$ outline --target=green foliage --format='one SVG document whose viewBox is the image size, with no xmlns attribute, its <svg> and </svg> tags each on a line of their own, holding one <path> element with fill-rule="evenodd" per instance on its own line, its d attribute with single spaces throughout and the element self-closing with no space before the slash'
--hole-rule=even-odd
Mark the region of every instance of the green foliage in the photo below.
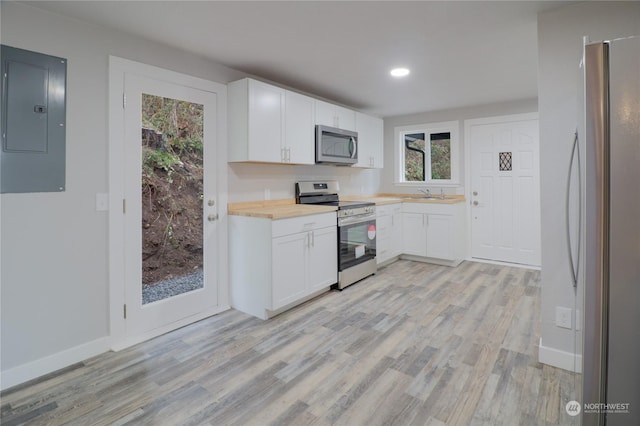
<svg viewBox="0 0 640 426">
<path fill-rule="evenodd" d="M 426 148 L 424 140 L 417 140 L 411 143 L 411 147 L 422 150 L 425 154 L 425 158 L 419 153 L 405 148 L 405 181 L 416 181 L 420 182 L 431 179 L 451 179 L 451 147 L 450 140 L 432 140 L 430 143 L 431 176 L 426 178 L 423 174 L 423 158 L 429 162 L 429 153 L 424 151 Z"/>
<path fill-rule="evenodd" d="M 153 174 L 155 169 L 162 169 L 168 172 L 174 171 L 173 165 L 174 166 L 182 161 L 173 154 L 172 153 L 154 149 L 144 148 L 143 153 L 142 166 L 143 164 L 143 172 L 148 175 Z"/>
<path fill-rule="evenodd" d="M 436 141 L 431 141 L 431 179 L 451 179 L 451 147 L 450 140 L 438 140 Z"/>
<path fill-rule="evenodd" d="M 424 181 L 423 168 L 423 156 L 419 153 L 405 148 L 405 181 Z M 424 140 L 417 140 L 413 142 L 412 141 L 411 146 L 424 152 L 425 146 Z"/>
<path fill-rule="evenodd" d="M 199 104 L 151 95 L 142 94 L 142 127 L 153 129 L 162 134 L 166 141 L 166 151 L 170 152 L 183 160 L 187 158 L 197 166 L 202 167 L 203 143 L 202 139 L 203 131 L 203 121 L 204 107 Z"/>
</svg>

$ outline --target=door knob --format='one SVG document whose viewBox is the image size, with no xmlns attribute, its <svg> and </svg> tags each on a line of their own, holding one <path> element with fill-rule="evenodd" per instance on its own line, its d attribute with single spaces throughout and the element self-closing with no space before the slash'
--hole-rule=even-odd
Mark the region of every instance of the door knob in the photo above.
<svg viewBox="0 0 640 426">
<path fill-rule="evenodd" d="M 476 206 L 479 204 L 478 201 L 473 201 L 473 205 Z"/>
<path fill-rule="evenodd" d="M 211 199 L 212 200 L 208 200 L 208 206 L 213 206 L 215 205 L 215 201 Z"/>
<path fill-rule="evenodd" d="M 477 196 L 478 194 L 477 190 L 476 192 L 475 190 L 473 193 L 474 196 Z"/>
<path fill-rule="evenodd" d="M 218 215 L 218 214 L 213 215 L 213 214 L 208 216 L 208 221 L 212 222 L 217 220 L 219 216 Z"/>
</svg>

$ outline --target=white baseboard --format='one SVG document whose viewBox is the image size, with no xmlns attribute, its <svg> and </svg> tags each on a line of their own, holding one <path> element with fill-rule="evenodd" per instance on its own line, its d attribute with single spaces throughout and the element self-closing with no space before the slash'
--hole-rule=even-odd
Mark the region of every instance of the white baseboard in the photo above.
<svg viewBox="0 0 640 426">
<path fill-rule="evenodd" d="M 0 372 L 0 390 L 4 390 L 56 371 L 110 350 L 120 350 L 205 318 L 224 311 L 230 309 L 227 305 L 221 307 L 217 307 L 180 321 L 152 331 L 146 334 L 129 338 L 114 344 L 112 337 L 104 337 L 57 353 L 40 359 L 5 370 Z"/>
<path fill-rule="evenodd" d="M 526 269 L 537 270 L 541 270 L 541 267 L 538 265 L 529 265 L 525 264 L 513 263 L 506 262 L 480 258 L 469 257 L 465 260 L 474 262 L 491 264 L 495 265 L 511 267 Z"/>
<path fill-rule="evenodd" d="M 538 359 L 540 363 L 546 364 L 555 367 L 578 373 L 582 373 L 582 356 L 577 354 L 543 346 L 542 339 L 540 339 Z"/>
<path fill-rule="evenodd" d="M 4 390 L 63 368 L 82 361 L 105 352 L 109 350 L 110 337 L 104 337 L 57 353 L 1 372 L 0 375 L 0 389 Z"/>
</svg>

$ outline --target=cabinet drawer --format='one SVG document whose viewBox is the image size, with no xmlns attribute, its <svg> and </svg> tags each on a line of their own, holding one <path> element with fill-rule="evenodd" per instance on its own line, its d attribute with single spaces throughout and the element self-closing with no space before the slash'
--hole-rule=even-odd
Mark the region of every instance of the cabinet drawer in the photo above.
<svg viewBox="0 0 640 426">
<path fill-rule="evenodd" d="M 311 215 L 289 218 L 273 220 L 272 223 L 272 237 L 276 237 L 328 227 L 333 226 L 337 226 L 337 216 L 335 212 L 334 212 Z"/>
</svg>

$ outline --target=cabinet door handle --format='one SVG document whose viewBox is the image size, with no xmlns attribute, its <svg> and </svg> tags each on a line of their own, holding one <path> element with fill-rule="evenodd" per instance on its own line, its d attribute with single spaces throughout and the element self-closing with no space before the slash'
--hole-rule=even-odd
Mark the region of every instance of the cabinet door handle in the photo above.
<svg viewBox="0 0 640 426">
<path fill-rule="evenodd" d="M 311 246 L 314 247 L 315 245 L 315 235 L 314 231 L 312 231 L 310 232 L 311 238 Z"/>
</svg>

